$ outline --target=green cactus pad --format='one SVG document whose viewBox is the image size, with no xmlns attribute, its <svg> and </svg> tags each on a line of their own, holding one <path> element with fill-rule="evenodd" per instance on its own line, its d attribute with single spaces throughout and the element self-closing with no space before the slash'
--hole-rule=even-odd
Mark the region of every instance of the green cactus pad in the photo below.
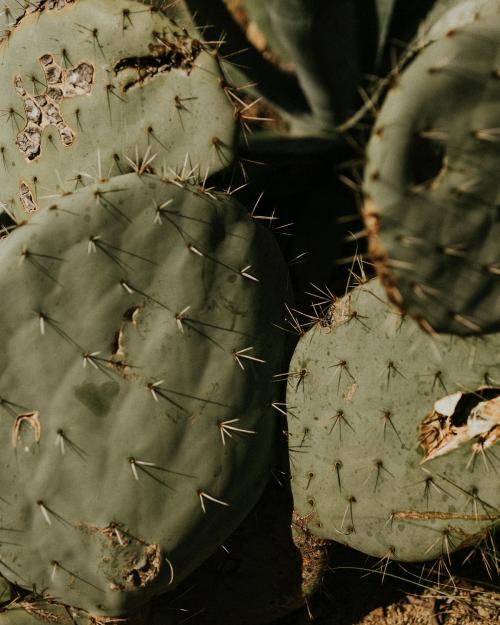
<svg viewBox="0 0 500 625">
<path fill-rule="evenodd" d="M 280 324 L 287 285 L 287 270 L 273 237 L 254 222 L 233 198 L 204 193 L 148 175 L 126 174 L 62 198 L 7 237 L 0 245 L 0 289 L 4 297 L 0 315 L 0 413 L 0 439 L 3 443 L 0 477 L 2 527 L 17 529 L 16 541 L 3 543 L 0 571 L 19 586 L 42 588 L 62 602 L 101 614 L 123 614 L 158 594 L 172 589 L 209 556 L 240 522 L 257 501 L 270 473 L 277 423 L 272 405 L 278 391 L 272 376 L 283 369 L 284 334 L 272 324 Z"/>
<path fill-rule="evenodd" d="M 52 201 L 54 197 L 91 183 L 140 168 L 164 174 L 183 169 L 202 179 L 231 163 L 235 129 L 234 109 L 223 87 L 216 54 L 211 52 L 158 9 L 128 0 L 62 0 L 32 4 L 1 44 L 0 78 L 3 85 L 0 98 L 0 173 L 2 206 L 19 221 Z"/>
<path fill-rule="evenodd" d="M 500 10 L 497 3 L 497 14 L 484 17 L 479 13 L 473 22 L 447 31 L 448 35 L 428 44 L 402 73 L 397 83 L 389 93 L 379 115 L 368 149 L 365 187 L 366 197 L 365 213 L 374 261 L 393 301 L 421 322 L 425 329 L 460 334 L 491 332 L 500 330 L 500 221 L 499 216 L 500 186 L 496 175 L 500 134 L 500 114 L 497 104 L 500 93 Z"/>
<path fill-rule="evenodd" d="M 500 492 L 498 488 L 499 459 L 496 442 L 500 437 L 500 334 L 492 334 L 486 338 L 443 336 L 437 341 L 422 331 L 415 322 L 399 313 L 386 301 L 382 286 L 372 280 L 336 304 L 328 320 L 318 323 L 300 339 L 291 363 L 287 397 L 294 504 L 299 513 L 309 519 L 309 528 L 319 537 L 330 538 L 376 557 L 414 562 L 443 557 L 461 547 L 480 542 L 500 518 Z M 484 418 L 492 412 L 481 428 L 478 410 Z"/>
</svg>

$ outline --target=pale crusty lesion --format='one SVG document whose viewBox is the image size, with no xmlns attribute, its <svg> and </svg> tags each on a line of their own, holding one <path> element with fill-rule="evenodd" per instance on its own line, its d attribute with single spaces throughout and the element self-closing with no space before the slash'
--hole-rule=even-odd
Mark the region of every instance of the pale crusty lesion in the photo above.
<svg viewBox="0 0 500 625">
<path fill-rule="evenodd" d="M 75 141 L 75 134 L 63 117 L 60 110 L 61 103 L 65 99 L 83 95 L 90 95 L 93 88 L 95 71 L 93 65 L 85 61 L 74 67 L 64 68 L 58 65 L 51 54 L 44 54 L 39 60 L 45 76 L 46 88 L 43 93 L 35 95 L 28 93 L 24 87 L 21 75 L 16 75 L 14 79 L 14 86 L 17 93 L 24 101 L 24 105 L 26 122 L 24 128 L 18 133 L 15 143 L 27 161 L 31 162 L 41 155 L 41 142 L 43 130 L 50 125 L 57 128 L 62 144 L 67 147 Z"/>
<path fill-rule="evenodd" d="M 20 202 L 22 206 L 26 213 L 30 214 L 38 210 L 38 205 L 35 199 L 32 191 L 29 186 L 25 181 L 21 181 L 19 187 L 19 196 Z"/>
<path fill-rule="evenodd" d="M 425 417 L 420 428 L 420 443 L 424 453 L 423 463 L 451 452 L 471 441 L 473 452 L 493 446 L 500 438 L 500 389 L 482 388 L 472 393 L 457 392 L 437 400 L 430 414 Z"/>
<path fill-rule="evenodd" d="M 100 527 L 96 525 L 83 522 L 76 524 L 77 528 L 86 534 L 100 538 L 104 549 L 101 564 L 109 583 L 109 590 L 114 591 L 122 591 L 148 587 L 155 582 L 159 575 L 162 564 L 162 554 L 160 545 L 156 543 L 149 543 L 131 534 L 125 525 L 118 521 L 113 521 L 104 527 Z"/>
<path fill-rule="evenodd" d="M 13 447 L 16 447 L 21 437 L 21 433 L 24 426 L 28 426 L 33 432 L 35 443 L 39 444 L 41 437 L 41 428 L 40 415 L 39 411 L 28 412 L 17 416 L 12 431 L 12 438 L 11 440 Z"/>
</svg>

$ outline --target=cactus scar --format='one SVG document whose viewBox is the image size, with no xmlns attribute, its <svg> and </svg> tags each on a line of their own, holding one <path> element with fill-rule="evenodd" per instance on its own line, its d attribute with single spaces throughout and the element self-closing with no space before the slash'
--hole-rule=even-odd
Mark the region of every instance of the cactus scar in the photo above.
<svg viewBox="0 0 500 625">
<path fill-rule="evenodd" d="M 421 423 L 420 443 L 424 452 L 424 462 L 453 451 L 469 441 L 474 440 L 473 447 L 474 452 L 477 448 L 490 447 L 500 439 L 500 389 L 494 388 L 483 388 L 471 393 L 464 393 L 458 392 L 440 399 L 435 402 L 432 412 Z"/>
<path fill-rule="evenodd" d="M 135 71 L 135 77 L 125 81 L 122 90 L 126 92 L 136 86 L 140 86 L 161 74 L 166 73 L 174 69 L 184 70 L 189 75 L 194 67 L 196 59 L 203 49 L 200 42 L 178 34 L 172 42 L 156 33 L 152 33 L 159 44 L 149 44 L 149 54 L 144 56 L 134 56 L 121 59 L 114 64 L 113 69 L 116 75 L 127 70 Z"/>
<path fill-rule="evenodd" d="M 94 84 L 94 68 L 89 62 L 82 62 L 77 66 L 66 69 L 59 66 L 50 54 L 44 54 L 39 60 L 45 76 L 46 88 L 43 93 L 36 95 L 29 94 L 24 87 L 21 75 L 15 75 L 14 84 L 17 94 L 23 99 L 26 121 L 24 128 L 17 135 L 15 143 L 28 162 L 33 161 L 41 155 L 41 143 L 43 130 L 49 126 L 55 126 L 59 132 L 61 143 L 67 147 L 73 144 L 76 136 L 61 114 L 60 106 L 64 99 L 82 95 L 90 95 Z"/>
</svg>

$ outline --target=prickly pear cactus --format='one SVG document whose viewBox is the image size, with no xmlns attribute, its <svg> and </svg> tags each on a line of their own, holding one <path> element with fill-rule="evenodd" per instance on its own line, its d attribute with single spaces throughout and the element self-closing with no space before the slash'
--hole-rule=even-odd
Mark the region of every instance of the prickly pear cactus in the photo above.
<svg viewBox="0 0 500 625">
<path fill-rule="evenodd" d="M 147 8 L 142 3 L 125 0 L 61 0 L 30 3 L 1 44 L 0 78 L 3 86 L 0 98 L 3 120 L 0 126 L 0 201 L 18 222 L 55 198 L 93 182 L 138 169 L 166 173 L 183 169 L 202 179 L 230 164 L 235 133 L 234 109 L 224 89 L 215 52 L 207 52 L 203 44 L 154 7 Z"/>
<path fill-rule="evenodd" d="M 127 174 L 60 199 L 2 241 L 0 248 L 0 291 L 5 295 L 0 313 L 0 396 L 1 486 L 2 526 L 17 528 L 22 539 L 3 545 L 0 571 L 19 586 L 42 588 L 62 602 L 100 614 L 120 615 L 147 601 L 151 596 L 173 589 L 235 529 L 258 499 L 270 474 L 277 424 L 272 406 L 278 389 L 272 375 L 282 369 L 284 333 L 273 326 L 280 323 L 288 274 L 275 242 L 232 197 L 220 197 L 147 175 Z"/>
<path fill-rule="evenodd" d="M 378 558 L 417 561 L 443 557 L 462 546 L 479 543 L 500 519 L 497 442 L 500 437 L 500 334 L 481 339 L 443 336 L 438 342 L 422 331 L 414 321 L 398 313 L 387 301 L 380 283 L 373 280 L 353 291 L 332 309 L 330 319 L 317 324 L 300 339 L 290 366 L 287 397 L 294 504 L 299 513 L 308 519 L 310 529 L 318 536 L 333 539 Z"/>
<path fill-rule="evenodd" d="M 497 103 L 500 93 L 500 6 L 496 3 L 496 14 L 477 12 L 472 22 L 452 28 L 448 20 L 447 34 L 428 44 L 404 71 L 388 95 L 380 113 L 367 152 L 365 217 L 370 235 L 371 251 L 378 270 L 392 300 L 418 320 L 427 330 L 463 334 L 490 332 L 500 330 L 500 225 L 498 208 L 500 188 L 495 172 L 497 168 L 500 118 Z"/>
</svg>

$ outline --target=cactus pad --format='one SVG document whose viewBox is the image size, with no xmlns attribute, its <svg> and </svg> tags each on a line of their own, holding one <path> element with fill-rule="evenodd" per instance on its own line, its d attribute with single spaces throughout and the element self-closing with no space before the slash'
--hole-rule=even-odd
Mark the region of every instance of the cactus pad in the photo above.
<svg viewBox="0 0 500 625">
<path fill-rule="evenodd" d="M 432 41 L 418 53 L 389 93 L 379 115 L 368 149 L 365 213 L 374 261 L 392 300 L 418 320 L 427 330 L 460 334 L 491 332 L 500 330 L 500 256 L 498 242 L 500 235 L 499 211 L 500 191 L 497 175 L 500 116 L 496 105 L 500 94 L 500 13 L 483 17 L 479 11 L 473 21 L 448 30 L 447 35 Z"/>
<path fill-rule="evenodd" d="M 370 281 L 336 304 L 331 313 L 331 322 L 324 321 L 311 329 L 300 340 L 291 363 L 287 400 L 288 405 L 292 476 L 295 507 L 301 515 L 308 518 L 310 530 L 320 537 L 333 539 L 376 557 L 408 561 L 446 558 L 453 550 L 485 540 L 500 517 L 497 441 L 500 437 L 500 334 L 493 334 L 484 339 L 444 336 L 436 342 L 408 317 L 401 316 L 387 301 L 378 281 Z"/>
<path fill-rule="evenodd" d="M 282 368 L 284 334 L 271 325 L 280 322 L 287 280 L 286 268 L 273 238 L 256 224 L 233 198 L 204 193 L 148 175 L 127 174 L 62 198 L 0 243 L 0 288 L 5 297 L 0 314 L 0 413 L 0 437 L 3 447 L 0 476 L 2 527 L 19 529 L 19 539 L 3 545 L 0 570 L 11 581 L 28 588 L 43 588 L 65 603 L 97 613 L 120 615 L 144 603 L 152 596 L 174 588 L 230 534 L 257 501 L 268 478 L 274 449 L 276 420 L 272 406 L 277 390 L 271 376 Z"/>
<path fill-rule="evenodd" d="M 4 209 L 20 221 L 53 199 L 87 184 L 138 169 L 165 173 L 185 168 L 201 178 L 221 169 L 231 162 L 235 129 L 234 110 L 224 90 L 215 53 L 207 52 L 202 44 L 153 7 L 126 0 L 62 0 L 58 2 L 29 3 L 0 45 L 2 50 L 0 66 L 2 122 L 0 126 L 0 177 L 2 189 L 0 197 Z"/>
</svg>

